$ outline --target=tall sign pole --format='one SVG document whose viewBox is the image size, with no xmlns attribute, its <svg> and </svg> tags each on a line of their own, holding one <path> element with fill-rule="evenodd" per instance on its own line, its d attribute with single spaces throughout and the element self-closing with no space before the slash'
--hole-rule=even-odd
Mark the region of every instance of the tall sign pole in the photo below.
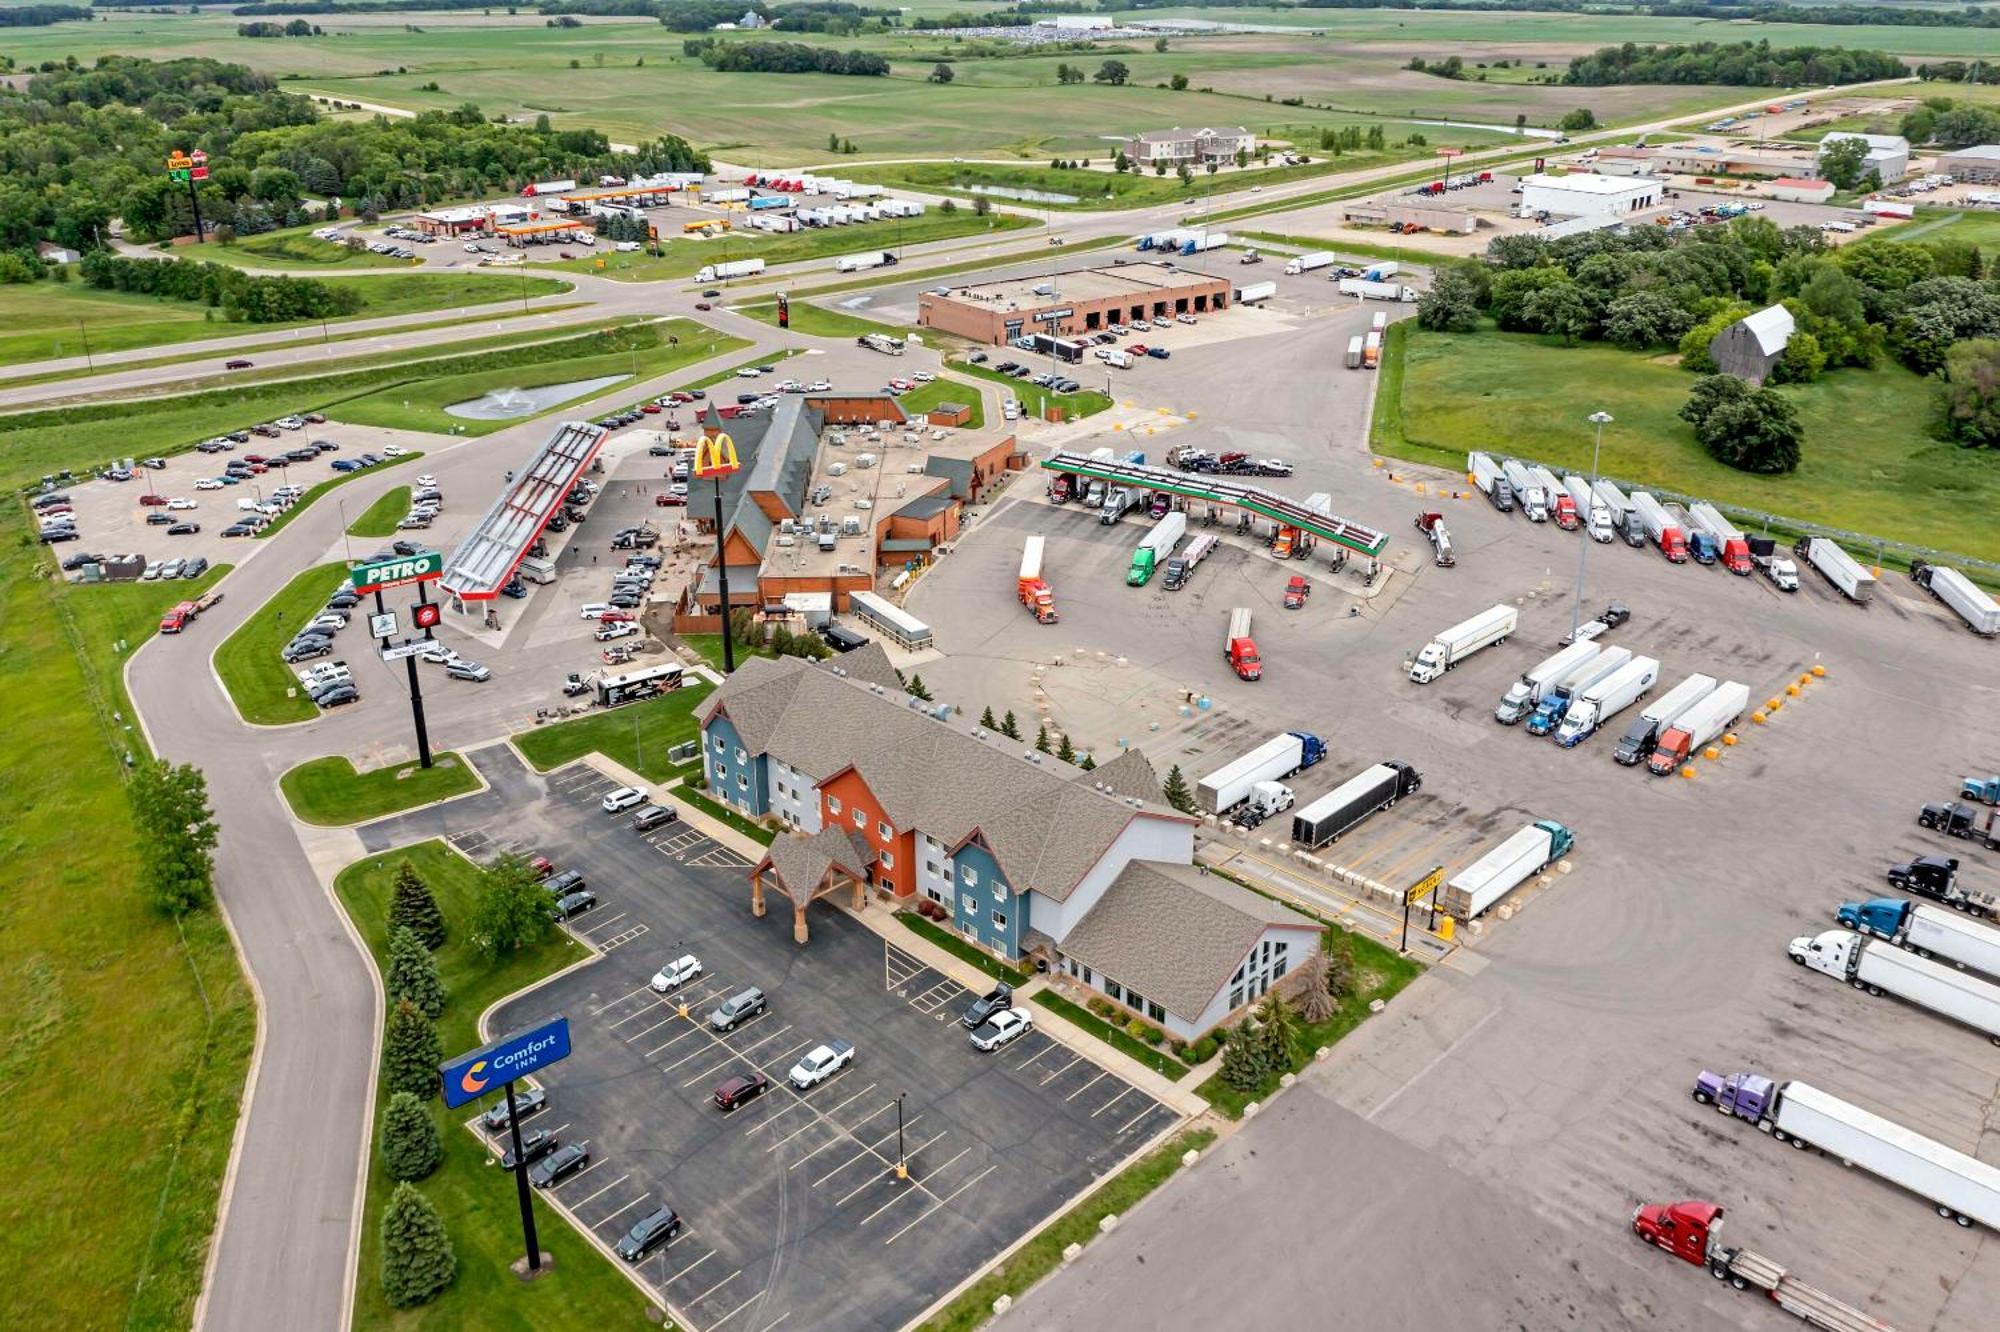
<svg viewBox="0 0 2000 1332">
<path fill-rule="evenodd" d="M 723 653 L 725 674 L 733 673 L 734 665 L 726 559 L 726 538 L 721 490 L 722 480 L 740 469 L 740 460 L 732 437 L 723 431 L 711 437 L 705 435 L 696 442 L 693 475 L 695 479 L 711 479 L 714 486 L 714 515 Z"/>
<path fill-rule="evenodd" d="M 197 245 L 204 241 L 204 227 L 199 207 L 197 185 L 208 178 L 207 154 L 199 149 L 189 155 L 175 148 L 166 159 L 166 170 L 171 180 L 187 185 Z"/>
<path fill-rule="evenodd" d="M 350 567 L 350 582 L 357 593 L 374 593 L 375 611 L 370 618 L 371 636 L 378 640 L 384 662 L 402 657 L 406 662 L 414 732 L 422 768 L 430 769 L 433 765 L 416 658 L 434 643 L 434 629 L 441 619 L 441 606 L 427 598 L 427 583 L 442 576 L 443 552 L 432 550 L 411 556 L 372 561 Z M 420 600 L 409 608 L 412 626 L 423 631 L 422 639 L 405 638 L 394 645 L 389 640 L 399 637 L 397 615 L 385 607 L 383 594 L 386 589 L 416 584 Z"/>
<path fill-rule="evenodd" d="M 568 1057 L 572 1049 L 566 1016 L 555 1016 L 440 1064 L 441 1089 L 446 1107 L 455 1109 L 470 1103 L 501 1083 L 507 1104 L 517 1197 L 522 1221 L 527 1276 L 540 1272 L 542 1264 L 533 1210 L 515 1089 L 516 1080 Z"/>
</svg>

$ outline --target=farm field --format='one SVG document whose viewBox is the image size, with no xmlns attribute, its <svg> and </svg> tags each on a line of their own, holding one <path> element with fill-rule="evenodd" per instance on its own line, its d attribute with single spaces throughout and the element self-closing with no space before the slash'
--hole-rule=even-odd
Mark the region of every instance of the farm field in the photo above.
<svg viewBox="0 0 2000 1332">
<path fill-rule="evenodd" d="M 256 324 L 227 321 L 201 304 L 91 288 L 75 281 L 64 284 L 42 283 L 0 286 L 0 330 L 0 366 L 84 354 L 86 337 L 90 354 L 274 331 L 320 321 Z M 425 274 L 409 272 L 338 279 L 363 295 L 363 306 L 355 315 L 326 322 L 335 329 L 346 321 L 434 311 L 520 299 L 523 279 L 482 274 Z M 571 290 L 571 284 L 557 277 L 527 278 L 527 296 L 544 296 Z"/>
<path fill-rule="evenodd" d="M 1616 420 L 1604 432 L 1602 470 L 1608 476 L 1689 493 L 1736 508 L 1794 518 L 1993 560 L 2000 559 L 2000 536 L 1987 516 L 2000 501 L 2000 456 L 1931 440 L 1923 431 L 1931 396 L 1923 380 L 1898 366 L 1830 372 L 1818 384 L 1779 387 L 1797 406 L 1805 431 L 1802 466 L 1789 477 L 1760 477 L 1730 469 L 1710 458 L 1676 414 L 1695 379 L 1666 357 L 1649 357 L 1594 343 L 1567 349 L 1538 336 L 1500 333 L 1438 334 L 1411 329 L 1396 339 L 1404 347 L 1400 373 L 1386 369 L 1377 411 L 1377 451 L 1462 472 L 1469 449 L 1518 450 L 1554 467 L 1589 467 L 1593 440 L 1587 414 L 1602 408 Z"/>
</svg>

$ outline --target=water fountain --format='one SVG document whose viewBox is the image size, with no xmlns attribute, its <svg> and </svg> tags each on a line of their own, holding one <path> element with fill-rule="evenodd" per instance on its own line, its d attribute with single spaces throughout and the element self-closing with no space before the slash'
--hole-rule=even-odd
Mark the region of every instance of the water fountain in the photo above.
<svg viewBox="0 0 2000 1332">
<path fill-rule="evenodd" d="M 541 386 L 528 389 L 509 387 L 492 390 L 478 398 L 446 405 L 443 410 L 447 413 L 462 418 L 480 420 L 506 420 L 533 416 L 573 399 L 591 395 L 626 378 L 621 374 Z"/>
</svg>

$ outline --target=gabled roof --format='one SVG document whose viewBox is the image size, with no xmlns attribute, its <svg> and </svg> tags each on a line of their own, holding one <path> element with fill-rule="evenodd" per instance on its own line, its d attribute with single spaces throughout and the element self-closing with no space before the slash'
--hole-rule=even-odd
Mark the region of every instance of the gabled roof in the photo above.
<svg viewBox="0 0 2000 1332">
<path fill-rule="evenodd" d="M 901 689 L 902 683 L 882 644 L 878 641 L 871 640 L 861 647 L 840 655 L 828 664 L 828 668 L 868 685 L 880 685 L 885 689 Z"/>
<path fill-rule="evenodd" d="M 1022 743 L 981 738 L 909 705 L 908 696 L 890 684 L 834 674 L 843 658 L 823 666 L 791 658 L 748 661 L 705 702 L 699 715 L 703 726 L 718 712 L 726 714 L 747 751 L 771 755 L 820 784 L 851 769 L 866 784 L 885 815 L 899 830 L 918 829 L 954 849 L 977 831 L 989 845 L 1013 888 L 1064 900 L 1135 816 L 1143 814 L 1185 822 L 1179 813 L 1093 788 L 1087 774 L 1047 756 L 1034 763 L 1021 757 Z"/>
<path fill-rule="evenodd" d="M 1162 786 L 1151 763 L 1138 748 L 1129 748 L 1109 762 L 1078 778 L 1104 787 L 1114 795 L 1132 797 L 1154 804 L 1163 803 Z"/>
<path fill-rule="evenodd" d="M 1132 137 L 1138 141 L 1152 143 L 1177 141 L 1191 138 L 1212 137 L 1249 137 L 1251 132 L 1242 126 L 1224 127 L 1206 127 L 1191 129 L 1176 126 L 1166 130 L 1142 132 Z"/>
<path fill-rule="evenodd" d="M 808 837 L 784 836 L 774 841 L 757 868 L 773 868 L 786 887 L 795 897 L 814 893 L 830 869 L 837 868 L 854 878 L 866 880 L 876 859 L 874 851 L 839 826 L 828 826 Z"/>
<path fill-rule="evenodd" d="M 1279 925 L 1317 931 L 1320 927 L 1310 919 L 1220 879 L 1185 866 L 1136 861 L 1127 866 L 1084 917 L 1060 942 L 1061 952 L 1164 1007 L 1181 1020 L 1195 1022 L 1269 927 Z"/>
<path fill-rule="evenodd" d="M 1739 322 L 1755 339 L 1761 352 L 1767 356 L 1776 355 L 1785 349 L 1795 329 L 1795 322 L 1791 313 L 1782 305 L 1773 305 L 1743 318 Z"/>
</svg>

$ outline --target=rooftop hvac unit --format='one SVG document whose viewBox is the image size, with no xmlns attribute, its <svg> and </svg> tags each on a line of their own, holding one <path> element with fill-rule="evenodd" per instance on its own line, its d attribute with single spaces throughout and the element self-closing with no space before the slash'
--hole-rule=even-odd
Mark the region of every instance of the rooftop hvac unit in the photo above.
<svg viewBox="0 0 2000 1332">
<path fill-rule="evenodd" d="M 851 536 L 860 534 L 862 530 L 862 523 L 860 517 L 849 515 L 842 519 L 841 529 L 843 534 Z"/>
<path fill-rule="evenodd" d="M 857 575 L 865 572 L 861 566 L 852 564 L 843 563 L 837 566 L 837 574 L 844 575 L 852 574 Z"/>
<path fill-rule="evenodd" d="M 793 535 L 787 534 L 781 534 L 776 540 L 776 545 L 782 548 L 790 549 L 796 545 L 796 539 Z"/>
<path fill-rule="evenodd" d="M 915 464 L 910 464 L 906 466 L 906 473 L 914 475 L 918 475 L 924 473 L 924 464 L 919 463 Z"/>
<path fill-rule="evenodd" d="M 830 464 L 827 470 L 829 476 L 844 476 L 848 470 L 848 464 L 844 462 L 835 462 Z"/>
<path fill-rule="evenodd" d="M 873 500 L 865 497 L 853 500 L 853 505 L 856 509 L 863 510 L 871 510 L 873 506 Z"/>
<path fill-rule="evenodd" d="M 870 468 L 876 465 L 877 459 L 876 455 L 872 453 L 862 453 L 855 456 L 854 465 L 858 468 Z"/>
<path fill-rule="evenodd" d="M 781 519 L 779 530 L 781 534 L 790 534 L 794 532 L 795 528 L 795 521 L 789 518 Z"/>
</svg>

